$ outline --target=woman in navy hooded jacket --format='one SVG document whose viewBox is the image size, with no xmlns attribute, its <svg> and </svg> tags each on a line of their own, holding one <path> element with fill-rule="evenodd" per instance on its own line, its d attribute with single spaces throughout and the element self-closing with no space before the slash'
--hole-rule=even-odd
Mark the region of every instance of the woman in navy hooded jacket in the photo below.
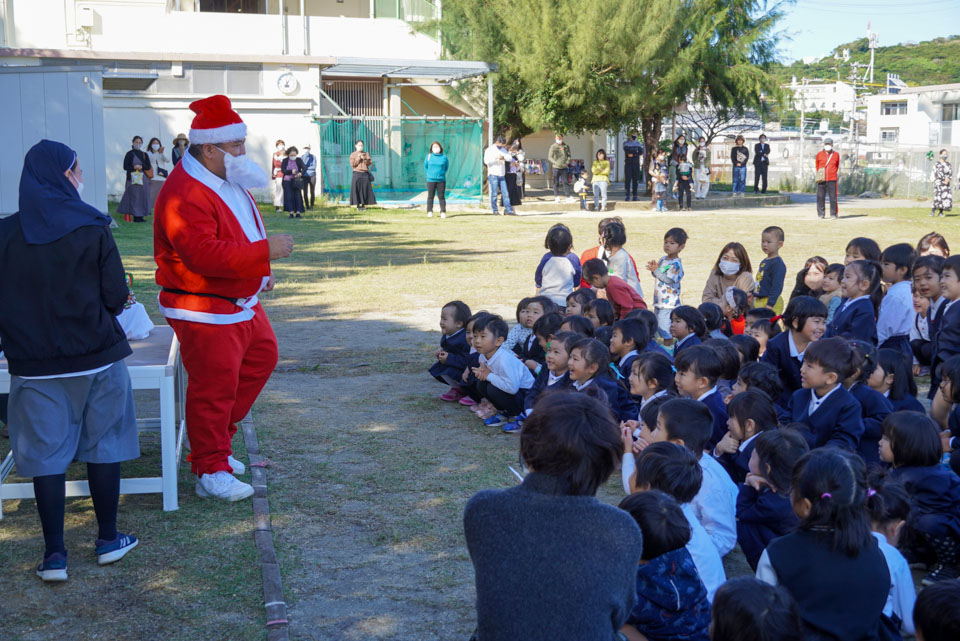
<svg viewBox="0 0 960 641">
<path fill-rule="evenodd" d="M 64 543 L 64 510 L 65 472 L 73 460 L 84 461 L 100 532 L 94 545 L 100 565 L 115 562 L 137 545 L 136 537 L 119 533 L 116 528 L 121 462 L 140 456 L 131 383 L 124 361 L 132 352 L 116 317 L 122 312 L 129 293 L 120 256 L 109 227 L 110 218 L 81 200 L 82 175 L 76 153 L 61 143 L 42 139 L 27 152 L 19 186 L 19 212 L 0 221 L 0 333 L 0 342 L 11 373 L 9 408 L 11 446 L 18 475 L 32 479 L 46 548 L 36 574 L 45 581 L 67 580 L 67 553 Z"/>
<path fill-rule="evenodd" d="M 424 166 L 427 184 L 427 217 L 433 217 L 433 205 L 435 194 L 439 201 L 441 218 L 445 218 L 445 197 L 446 175 L 449 166 L 449 162 L 443 151 L 440 141 L 434 141 L 431 145 L 431 150 L 424 160 Z"/>
</svg>

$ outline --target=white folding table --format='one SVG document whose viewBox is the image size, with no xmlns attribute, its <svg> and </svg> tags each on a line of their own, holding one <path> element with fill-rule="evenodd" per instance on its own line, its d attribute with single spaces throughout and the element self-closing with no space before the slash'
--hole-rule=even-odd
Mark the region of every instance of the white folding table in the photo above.
<svg viewBox="0 0 960 641">
<path fill-rule="evenodd" d="M 155 326 L 147 339 L 129 342 L 133 352 L 126 360 L 133 390 L 159 390 L 160 418 L 137 418 L 138 431 L 160 432 L 161 445 L 161 476 L 121 479 L 120 494 L 162 493 L 163 510 L 178 510 L 177 477 L 185 429 L 184 404 L 185 376 L 179 353 L 179 344 L 171 326 Z M 12 450 L 0 464 L 0 519 L 2 519 L 2 500 L 7 499 L 34 499 L 33 483 L 5 483 L 14 467 Z M 89 496 L 88 481 L 67 481 L 66 496 Z M 0 358 L 0 393 L 8 393 L 10 388 L 10 377 L 5 359 Z"/>
</svg>

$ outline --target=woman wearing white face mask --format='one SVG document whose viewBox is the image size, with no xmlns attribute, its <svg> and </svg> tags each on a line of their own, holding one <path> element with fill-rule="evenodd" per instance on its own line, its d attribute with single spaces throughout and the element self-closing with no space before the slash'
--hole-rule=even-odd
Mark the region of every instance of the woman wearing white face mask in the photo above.
<svg viewBox="0 0 960 641">
<path fill-rule="evenodd" d="M 939 209 L 939 216 L 944 217 L 944 211 L 950 211 L 952 208 L 952 196 L 951 191 L 952 169 L 948 153 L 946 149 L 941 149 L 939 153 L 939 159 L 934 168 L 934 200 L 930 215 L 932 218 Z"/>
<path fill-rule="evenodd" d="M 123 166 L 126 173 L 125 189 L 118 207 L 118 213 L 123 214 L 126 222 L 144 222 L 144 217 L 150 213 L 151 205 L 149 190 L 149 181 L 153 175 L 152 166 L 148 155 L 142 148 L 142 138 L 138 136 L 133 136 L 131 148 L 124 157 Z"/>
<path fill-rule="evenodd" d="M 149 184 L 149 196 L 150 212 L 152 215 L 155 202 L 161 188 L 168 174 L 167 164 L 168 160 L 164 154 L 165 149 L 158 138 L 155 137 L 150 139 L 148 146 L 147 152 L 153 171 L 153 175 L 150 179 Z"/>
<path fill-rule="evenodd" d="M 817 212 L 820 219 L 825 219 L 825 200 L 829 196 L 831 219 L 838 219 L 838 206 L 837 202 L 838 196 L 837 186 L 840 157 L 838 153 L 833 150 L 833 142 L 832 138 L 825 138 L 822 151 L 818 152 L 815 159 L 816 167 L 817 197 Z"/>
<path fill-rule="evenodd" d="M 286 146 L 284 140 L 277 140 L 275 144 L 276 146 L 276 151 L 272 158 L 272 178 L 274 182 L 274 197 L 273 201 L 277 212 L 281 211 L 284 203 L 283 180 L 282 166 L 287 156 L 286 151 Z"/>
<path fill-rule="evenodd" d="M 731 242 L 724 246 L 707 280 L 702 296 L 702 303 L 715 303 L 723 308 L 727 287 L 734 287 L 746 292 L 753 292 L 756 288 L 756 284 L 752 274 L 752 267 L 745 247 L 737 242 Z"/>
</svg>

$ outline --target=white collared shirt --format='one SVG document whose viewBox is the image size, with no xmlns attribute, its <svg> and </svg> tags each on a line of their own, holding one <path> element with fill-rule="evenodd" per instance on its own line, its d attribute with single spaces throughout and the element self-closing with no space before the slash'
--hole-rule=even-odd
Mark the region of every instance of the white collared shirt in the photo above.
<svg viewBox="0 0 960 641">
<path fill-rule="evenodd" d="M 577 381 L 573 382 L 573 387 L 578 391 L 579 391 L 588 386 L 592 383 L 593 379 L 592 378 L 587 381 L 582 383 Z"/>
<path fill-rule="evenodd" d="M 699 463 L 703 474 L 701 488 L 691 503 L 695 514 L 722 558 L 733 549 L 737 541 L 736 518 L 736 504 L 738 493 L 738 487 L 732 480 L 728 472 L 708 453 L 704 452 L 700 458 Z"/>
<path fill-rule="evenodd" d="M 702 395 L 698 398 L 696 400 L 702 402 L 704 398 L 712 394 L 718 390 L 718 388 L 715 384 L 715 386 Z"/>
<path fill-rule="evenodd" d="M 628 359 L 629 357 L 633 356 L 638 355 L 638 350 L 634 349 L 629 352 L 622 357 L 618 362 L 618 367 L 623 365 L 624 361 Z"/>
<path fill-rule="evenodd" d="M 643 407 L 647 404 L 655 399 L 666 395 L 669 392 L 666 390 L 662 390 L 657 392 L 648 398 L 640 400 L 639 410 L 642 411 Z"/>
<path fill-rule="evenodd" d="M 529 389 L 534 383 L 533 377 L 526 365 L 513 354 L 501 346 L 490 359 L 481 353 L 479 359 L 481 364 L 485 364 L 491 371 L 486 380 L 490 384 L 509 394 L 515 394 L 521 389 Z"/>
<path fill-rule="evenodd" d="M 793 331 L 788 329 L 788 338 L 787 338 L 790 356 L 798 360 L 802 363 L 805 351 L 803 352 L 799 352 L 795 342 L 792 335 Z"/>
<path fill-rule="evenodd" d="M 888 339 L 895 336 L 909 336 L 914 313 L 910 281 L 905 280 L 894 284 L 888 289 L 880 305 L 877 321 L 878 343 L 882 344 Z"/>
<path fill-rule="evenodd" d="M 677 340 L 675 344 L 674 345 L 674 353 L 679 347 L 679 346 L 685 342 L 695 334 L 691 333 L 682 339 Z"/>
<path fill-rule="evenodd" d="M 551 371 L 548 371 L 548 378 L 547 385 L 550 386 L 554 385 L 558 381 L 563 378 L 566 373 L 566 371 L 560 374 L 555 374 Z"/>
<path fill-rule="evenodd" d="M 863 295 L 856 298 L 847 300 L 847 301 L 842 303 L 835 313 L 834 318 L 836 318 L 836 315 L 839 314 L 850 306 L 858 301 L 866 299 L 869 300 L 871 296 L 867 295 Z"/>
<path fill-rule="evenodd" d="M 758 432 L 746 440 L 742 441 L 738 447 L 738 451 L 743 452 L 749 443 L 755 439 L 761 432 Z"/>
<path fill-rule="evenodd" d="M 808 406 L 808 415 L 812 415 L 825 401 L 833 393 L 843 385 L 839 384 L 839 383 L 824 396 L 817 398 L 815 390 L 811 389 L 811 400 Z"/>
</svg>

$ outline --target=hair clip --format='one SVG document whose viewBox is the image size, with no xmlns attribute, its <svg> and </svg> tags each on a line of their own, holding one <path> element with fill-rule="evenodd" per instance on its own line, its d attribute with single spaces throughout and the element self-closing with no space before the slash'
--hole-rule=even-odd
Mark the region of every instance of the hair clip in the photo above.
<svg viewBox="0 0 960 641">
<path fill-rule="evenodd" d="M 832 494 L 828 492 L 823 492 L 820 497 L 821 499 L 832 498 Z"/>
<path fill-rule="evenodd" d="M 770 324 L 774 324 L 782 320 L 782 315 L 776 315 L 778 316 L 771 317 L 769 320 Z"/>
<path fill-rule="evenodd" d="M 868 498 L 873 496 L 877 494 L 876 490 L 875 490 L 872 488 L 868 488 L 867 492 L 867 496 Z"/>
</svg>

